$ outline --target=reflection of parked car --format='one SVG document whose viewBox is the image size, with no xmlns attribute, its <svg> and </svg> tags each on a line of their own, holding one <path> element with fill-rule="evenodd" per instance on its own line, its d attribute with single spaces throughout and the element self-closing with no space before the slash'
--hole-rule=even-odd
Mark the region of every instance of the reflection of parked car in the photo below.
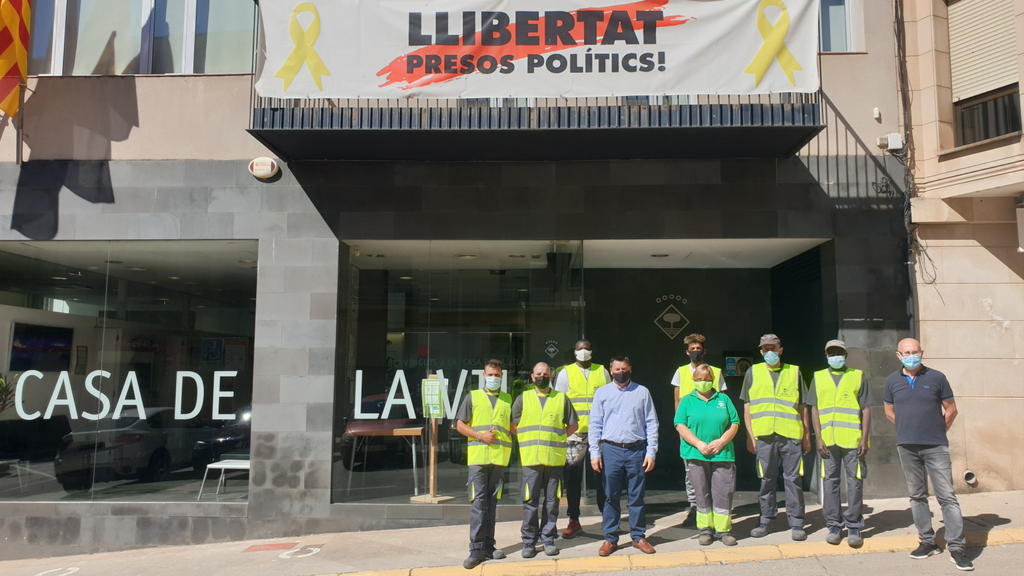
<svg viewBox="0 0 1024 576">
<path fill-rule="evenodd" d="M 127 410 L 117 419 L 107 418 L 94 422 L 87 422 L 63 437 L 53 464 L 57 480 L 68 491 L 91 489 L 94 479 L 98 481 L 132 477 L 136 477 L 143 481 L 164 481 L 172 471 L 191 465 L 193 447 L 197 441 L 212 436 L 217 430 L 194 420 L 182 421 L 173 419 L 173 408 L 150 408 L 142 419 L 136 410 Z"/>
<path fill-rule="evenodd" d="M 223 459 L 226 454 L 233 454 L 232 459 L 248 459 L 251 440 L 251 407 L 247 406 L 236 411 L 234 420 L 226 425 L 210 438 L 202 439 L 196 442 L 192 450 L 192 456 L 193 470 L 198 474 L 204 472 L 207 465 Z"/>
<path fill-rule="evenodd" d="M 420 399 L 416 396 L 414 403 L 416 419 L 403 418 L 375 419 L 354 419 L 354 411 L 344 422 L 344 433 L 337 448 L 341 460 L 346 469 L 351 469 L 352 461 L 352 449 L 355 442 L 355 436 L 360 436 L 359 447 L 356 455 L 361 470 L 366 468 L 367 463 L 363 461 L 363 454 L 380 462 L 390 460 L 396 463 L 411 462 L 411 447 L 407 441 L 401 437 L 389 436 L 361 436 L 361 434 L 381 430 L 390 430 L 424 426 Z M 363 413 L 371 413 L 382 414 L 387 399 L 386 395 L 364 397 L 361 408 Z M 392 409 L 392 416 L 398 414 L 408 416 L 405 407 L 400 406 Z M 422 449 L 422 443 L 417 439 L 418 446 Z"/>
</svg>

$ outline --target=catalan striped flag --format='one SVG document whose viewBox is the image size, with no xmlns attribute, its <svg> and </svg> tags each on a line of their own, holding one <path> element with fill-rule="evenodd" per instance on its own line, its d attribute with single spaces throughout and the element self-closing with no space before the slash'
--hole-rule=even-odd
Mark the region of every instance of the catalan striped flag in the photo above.
<svg viewBox="0 0 1024 576">
<path fill-rule="evenodd" d="M 31 10 L 31 0 L 0 0 L 0 110 L 13 117 L 18 112 L 20 95 L 20 84 L 27 79 L 27 67 Z"/>
</svg>

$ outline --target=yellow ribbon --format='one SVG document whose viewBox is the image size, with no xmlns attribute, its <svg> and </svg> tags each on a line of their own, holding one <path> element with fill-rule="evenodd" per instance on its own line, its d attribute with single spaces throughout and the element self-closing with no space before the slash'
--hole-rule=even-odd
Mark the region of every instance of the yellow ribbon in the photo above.
<svg viewBox="0 0 1024 576">
<path fill-rule="evenodd" d="M 314 49 L 314 45 L 320 33 L 320 23 L 318 10 L 312 2 L 302 2 L 296 5 L 292 13 L 289 25 L 289 33 L 295 47 L 275 76 L 284 80 L 284 90 L 286 91 L 305 63 L 308 67 L 311 74 L 318 88 L 322 92 L 321 76 L 330 74 L 323 61 Z M 304 31 L 296 16 L 304 12 L 313 14 L 313 19 L 308 28 Z"/>
<path fill-rule="evenodd" d="M 745 71 L 755 75 L 755 88 L 759 84 L 774 59 L 776 58 L 791 83 L 795 88 L 794 71 L 803 69 L 789 50 L 785 44 L 785 38 L 789 30 L 790 20 L 787 9 L 782 0 L 761 0 L 758 10 L 757 28 L 764 42 Z M 775 6 L 781 9 L 782 13 L 774 25 L 769 22 L 764 12 L 768 6 Z"/>
</svg>

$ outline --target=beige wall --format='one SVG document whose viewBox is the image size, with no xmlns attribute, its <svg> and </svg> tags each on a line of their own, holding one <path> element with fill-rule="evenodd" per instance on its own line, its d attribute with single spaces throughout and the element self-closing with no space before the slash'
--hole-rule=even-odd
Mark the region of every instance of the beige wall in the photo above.
<svg viewBox="0 0 1024 576">
<path fill-rule="evenodd" d="M 162 160 L 166 159 L 211 160 L 250 159 L 270 153 L 247 132 L 251 80 L 249 75 L 206 75 L 198 76 L 34 77 L 29 79 L 30 92 L 23 108 L 26 158 L 30 160 L 68 159 L 83 160 Z M 0 162 L 15 160 L 15 133 L 6 118 L 0 126 Z"/>
</svg>

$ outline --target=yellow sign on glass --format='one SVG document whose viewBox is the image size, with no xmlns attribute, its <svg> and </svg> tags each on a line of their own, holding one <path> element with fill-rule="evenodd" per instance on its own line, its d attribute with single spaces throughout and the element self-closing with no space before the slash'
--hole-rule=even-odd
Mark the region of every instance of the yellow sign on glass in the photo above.
<svg viewBox="0 0 1024 576">
<path fill-rule="evenodd" d="M 757 28 L 764 42 L 745 72 L 755 74 L 755 86 L 758 86 L 773 61 L 777 59 L 791 84 L 795 87 L 794 71 L 803 69 L 786 46 L 785 39 L 789 29 L 790 21 L 788 11 L 782 0 L 762 0 L 758 8 Z M 774 5 L 782 10 L 781 14 L 775 24 L 771 24 L 765 14 L 765 9 Z"/>
<path fill-rule="evenodd" d="M 319 13 L 313 2 L 303 2 L 296 5 L 292 13 L 289 25 L 289 31 L 294 47 L 285 62 L 274 76 L 284 80 L 284 91 L 288 88 L 305 63 L 306 64 L 319 90 L 323 91 L 321 77 L 330 73 L 314 47 L 320 33 L 320 24 Z M 313 14 L 313 19 L 307 29 L 303 30 L 298 20 L 298 15 L 305 12 Z"/>
</svg>

